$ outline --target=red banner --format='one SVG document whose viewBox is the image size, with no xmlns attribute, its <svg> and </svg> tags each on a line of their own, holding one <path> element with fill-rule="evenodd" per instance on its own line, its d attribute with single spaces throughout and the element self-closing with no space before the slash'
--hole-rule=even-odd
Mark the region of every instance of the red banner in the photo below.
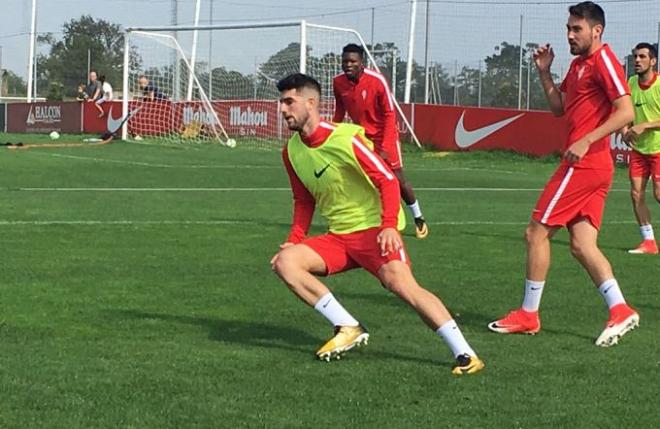
<svg viewBox="0 0 660 429">
<path fill-rule="evenodd" d="M 68 133 L 80 133 L 82 130 L 82 116 L 80 103 L 76 102 L 38 102 L 36 103 L 11 103 L 7 105 L 7 132 L 20 133 L 49 133 L 53 131 Z"/>
<path fill-rule="evenodd" d="M 563 121 L 548 112 L 533 111 L 429 105 L 414 105 L 410 114 L 414 124 L 414 130 L 420 142 L 431 144 L 440 150 L 455 151 L 484 150 L 508 150 L 538 156 L 545 156 L 560 151 L 563 147 L 566 136 L 566 128 Z"/>
<path fill-rule="evenodd" d="M 199 101 L 187 102 L 154 101 L 150 102 L 129 102 L 129 110 L 140 109 L 129 121 L 129 132 L 134 135 L 153 136 L 171 133 L 184 133 L 187 128 L 195 123 L 204 126 L 217 123 L 212 113 L 208 112 Z M 274 100 L 237 100 L 235 101 L 214 101 L 212 105 L 222 125 L 230 136 L 241 137 L 276 138 L 289 136 L 289 132 L 283 124 L 278 111 L 278 102 Z M 84 110 L 84 131 L 90 133 L 102 133 L 112 129 L 121 119 L 121 102 L 103 103 L 104 116 L 100 117 L 97 109 L 90 103 L 85 103 Z"/>
<path fill-rule="evenodd" d="M 428 144 L 445 151 L 493 150 L 506 150 L 538 156 L 545 156 L 562 151 L 567 137 L 567 129 L 564 120 L 544 111 L 521 111 L 517 110 L 416 104 L 402 106 L 405 114 L 412 123 L 416 134 L 421 143 Z M 628 163 L 631 149 L 620 141 L 614 134 L 611 138 L 612 156 L 617 163 Z"/>
</svg>

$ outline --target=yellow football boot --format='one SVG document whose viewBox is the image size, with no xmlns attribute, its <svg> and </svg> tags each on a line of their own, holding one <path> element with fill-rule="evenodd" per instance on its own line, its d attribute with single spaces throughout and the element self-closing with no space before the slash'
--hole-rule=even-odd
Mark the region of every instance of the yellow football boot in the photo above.
<svg viewBox="0 0 660 429">
<path fill-rule="evenodd" d="M 423 239 L 427 237 L 429 233 L 429 230 L 428 225 L 424 218 L 420 217 L 421 218 L 415 218 L 414 220 L 415 226 L 415 230 L 416 238 L 421 239 Z"/>
<path fill-rule="evenodd" d="M 473 374 L 478 372 L 482 370 L 485 366 L 484 362 L 480 360 L 477 356 L 471 356 L 464 354 L 460 355 L 456 358 L 456 363 L 452 369 L 452 374 L 458 375 L 469 374 Z"/>
<path fill-rule="evenodd" d="M 356 346 L 366 345 L 368 341 L 369 335 L 365 328 L 360 325 L 356 326 L 339 326 L 335 327 L 335 335 L 324 344 L 316 353 L 317 358 L 328 362 L 332 359 L 340 359 L 342 354 Z"/>
</svg>

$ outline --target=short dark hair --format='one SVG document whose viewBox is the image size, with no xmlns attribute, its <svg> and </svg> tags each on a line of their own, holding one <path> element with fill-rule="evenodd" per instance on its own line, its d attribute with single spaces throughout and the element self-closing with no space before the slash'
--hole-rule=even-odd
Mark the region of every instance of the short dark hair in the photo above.
<svg viewBox="0 0 660 429">
<path fill-rule="evenodd" d="M 652 44 L 645 42 L 641 42 L 636 45 L 634 49 L 635 50 L 643 49 L 647 49 L 649 52 L 649 56 L 652 58 L 657 58 L 658 54 L 658 51 L 656 47 Z"/>
<path fill-rule="evenodd" d="M 573 16 L 587 20 L 590 24 L 592 26 L 599 24 L 605 29 L 605 15 L 604 11 L 600 6 L 593 2 L 589 1 L 585 1 L 569 7 L 569 14 Z"/>
<path fill-rule="evenodd" d="M 311 89 L 317 92 L 320 97 L 321 93 L 321 87 L 319 83 L 315 79 L 310 76 L 300 73 L 296 73 L 287 76 L 279 81 L 277 85 L 277 89 L 281 92 L 294 89 L 299 90 L 304 88 Z"/>
<path fill-rule="evenodd" d="M 100 82 L 105 83 L 106 80 L 106 76 L 105 75 L 101 75 L 98 79 Z"/>
<path fill-rule="evenodd" d="M 342 51 L 342 55 L 348 53 L 357 53 L 360 57 L 362 59 L 364 58 L 365 52 L 364 48 L 362 46 L 352 43 L 343 47 Z"/>
</svg>

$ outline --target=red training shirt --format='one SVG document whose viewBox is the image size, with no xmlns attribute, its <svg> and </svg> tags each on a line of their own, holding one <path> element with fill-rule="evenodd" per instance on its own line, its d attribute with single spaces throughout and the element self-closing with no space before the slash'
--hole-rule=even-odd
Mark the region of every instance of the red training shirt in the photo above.
<svg viewBox="0 0 660 429">
<path fill-rule="evenodd" d="M 343 120 L 347 111 L 351 120 L 363 127 L 368 138 L 373 141 L 378 152 L 383 148 L 391 148 L 398 140 L 398 132 L 394 102 L 385 78 L 378 72 L 365 68 L 356 82 L 352 81 L 343 73 L 333 78 L 333 89 L 336 102 L 336 106 L 333 121 L 340 124 Z"/>
<path fill-rule="evenodd" d="M 568 122 L 569 130 L 568 139 L 565 146 L 564 151 L 578 140 L 605 122 L 613 110 L 613 101 L 622 96 L 631 94 L 624 76 L 624 70 L 607 44 L 602 47 L 587 57 L 578 57 L 573 60 L 566 76 L 561 84 L 560 89 L 564 94 L 564 116 Z M 610 152 L 610 135 L 600 140 L 591 144 L 587 153 L 574 167 L 600 169 L 613 169 L 613 164 Z"/>
<path fill-rule="evenodd" d="M 353 151 L 360 165 L 375 187 L 379 190 L 381 203 L 381 228 L 391 227 L 396 229 L 398 221 L 398 215 L 400 207 L 400 191 L 398 181 L 384 161 L 368 147 L 360 137 L 356 135 L 353 140 Z M 293 219 L 290 234 L 286 241 L 296 244 L 304 240 L 311 223 L 315 207 L 315 200 L 296 174 L 289 160 L 287 148 L 285 145 L 282 155 L 292 188 L 294 202 Z M 337 126 L 322 120 L 319 125 L 311 135 L 305 137 L 301 136 L 303 143 L 312 148 L 322 145 Z M 389 177 L 385 173 L 389 173 Z"/>
</svg>

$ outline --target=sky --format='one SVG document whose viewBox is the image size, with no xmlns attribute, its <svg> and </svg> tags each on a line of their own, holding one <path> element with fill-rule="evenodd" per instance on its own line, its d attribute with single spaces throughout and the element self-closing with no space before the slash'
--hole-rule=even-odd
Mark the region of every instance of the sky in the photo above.
<svg viewBox="0 0 660 429">
<path fill-rule="evenodd" d="M 557 73 L 564 71 L 571 59 L 565 38 L 567 7 L 574 2 L 551 0 L 544 1 L 488 0 L 429 0 L 428 62 L 441 64 L 450 72 L 465 65 L 475 67 L 502 42 L 519 44 L 522 19 L 523 43 L 551 43 L 555 48 Z M 407 51 L 411 4 L 410 0 L 335 0 L 331 2 L 282 0 L 201 0 L 201 23 L 231 23 L 253 21 L 305 20 L 319 24 L 352 28 L 360 32 L 368 44 L 373 30 L 374 42 L 395 42 L 405 59 Z M 85 14 L 125 26 L 159 26 L 171 24 L 173 0 L 37 0 L 37 33 L 51 32 L 56 38 L 61 36 L 62 24 Z M 198 59 L 213 62 L 247 73 L 291 41 L 298 41 L 298 33 L 291 29 L 214 32 L 211 43 L 207 32 L 199 38 Z M 599 2 L 606 10 L 607 24 L 604 37 L 621 59 L 639 41 L 655 41 L 659 38 L 660 0 L 604 0 Z M 2 67 L 13 71 L 22 76 L 27 76 L 28 40 L 31 0 L 0 0 L 0 45 L 2 49 Z M 415 60 L 423 64 L 425 58 L 426 22 L 426 1 L 418 0 L 415 34 Z M 320 32 L 309 37 L 318 50 L 326 50 L 353 40 Z M 194 17 L 195 0 L 177 0 L 179 25 L 192 25 Z M 189 53 L 192 42 L 191 32 L 179 37 L 182 47 Z M 144 55 L 152 55 L 155 62 L 162 58 L 162 51 L 155 50 Z"/>
</svg>

